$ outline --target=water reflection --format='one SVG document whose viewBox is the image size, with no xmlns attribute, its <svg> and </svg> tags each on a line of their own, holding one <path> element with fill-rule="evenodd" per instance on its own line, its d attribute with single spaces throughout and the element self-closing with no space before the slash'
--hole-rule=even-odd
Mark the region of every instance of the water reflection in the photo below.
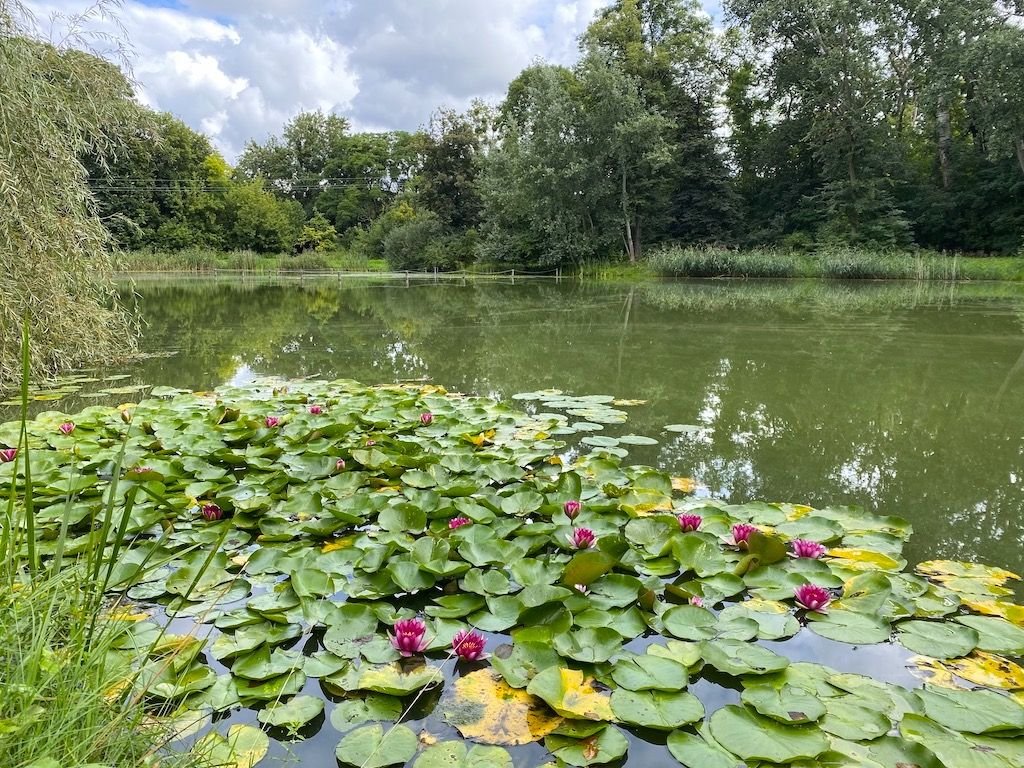
<svg viewBox="0 0 1024 768">
<path fill-rule="evenodd" d="M 176 354 L 139 361 L 128 369 L 141 382 L 198 388 L 251 380 L 256 375 L 347 377 L 368 383 L 428 379 L 452 389 L 501 396 L 549 387 L 650 401 L 633 409 L 626 430 L 659 438 L 660 446 L 633 449 L 634 458 L 695 478 L 714 495 L 733 499 L 795 500 L 817 505 L 854 504 L 912 519 L 917 531 L 907 552 L 911 561 L 935 556 L 973 558 L 1021 569 L 1024 444 L 1024 292 L 1011 285 L 944 287 L 895 284 L 860 286 L 814 283 L 652 283 L 632 287 L 545 281 L 513 285 L 490 282 L 412 284 L 329 280 L 279 282 L 202 280 L 141 282 L 135 287 L 146 323 L 143 350 Z M 685 436 L 662 432 L 671 423 L 699 424 L 705 429 Z"/>
</svg>

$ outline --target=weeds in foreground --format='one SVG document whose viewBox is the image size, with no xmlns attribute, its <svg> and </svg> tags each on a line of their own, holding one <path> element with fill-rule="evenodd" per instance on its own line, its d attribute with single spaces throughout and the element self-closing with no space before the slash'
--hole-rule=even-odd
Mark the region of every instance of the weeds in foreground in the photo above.
<svg viewBox="0 0 1024 768">
<path fill-rule="evenodd" d="M 6 451 L 9 478 L 0 491 L 0 756 L 3 768 L 62 768 L 80 766 L 191 768 L 200 764 L 196 756 L 166 749 L 176 732 L 146 712 L 146 680 L 155 667 L 173 665 L 173 654 L 157 651 L 164 634 L 161 630 L 148 646 L 132 650 L 126 639 L 136 616 L 105 593 L 123 550 L 124 533 L 133 510 L 135 488 L 127 489 L 123 511 L 115 513 L 121 457 L 110 468 L 112 479 L 105 496 L 92 500 L 94 525 L 85 539 L 68 536 L 69 523 L 81 502 L 70 493 L 62 510 L 44 510 L 62 517 L 57 539 L 40 544 L 36 539 L 32 473 L 35 459 L 27 433 L 29 350 L 27 330 L 22 337 L 23 370 L 21 436 L 16 452 Z M 67 483 L 74 488 L 74 476 Z"/>
</svg>

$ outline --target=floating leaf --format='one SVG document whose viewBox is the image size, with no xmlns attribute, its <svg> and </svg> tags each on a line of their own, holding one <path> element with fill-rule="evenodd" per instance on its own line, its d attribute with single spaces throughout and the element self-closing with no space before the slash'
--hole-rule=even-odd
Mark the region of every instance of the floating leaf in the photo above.
<svg viewBox="0 0 1024 768">
<path fill-rule="evenodd" d="M 765 685 L 756 685 L 743 688 L 742 701 L 762 715 L 786 724 L 805 724 L 818 720 L 826 713 L 825 706 L 819 698 L 805 689 L 790 685 L 784 685 L 781 689 Z"/>
<path fill-rule="evenodd" d="M 1024 707 L 1008 696 L 985 690 L 970 691 L 933 689 L 927 687 L 917 693 L 922 702 L 927 716 L 941 725 L 952 730 L 975 734 L 1024 729 Z"/>
<path fill-rule="evenodd" d="M 957 622 L 974 630 L 978 634 L 977 648 L 984 651 L 1019 656 L 1024 655 L 1024 629 L 1000 617 L 967 615 L 954 617 Z"/>
<path fill-rule="evenodd" d="M 461 677 L 455 681 L 452 693 L 442 704 L 445 719 L 459 730 L 465 738 L 492 745 L 520 745 L 538 741 L 558 727 L 563 718 L 551 713 L 540 698 L 524 690 L 511 687 L 491 670 L 483 669 Z"/>
<path fill-rule="evenodd" d="M 192 752 L 207 764 L 227 768 L 252 768 L 265 757 L 269 749 L 269 738 L 263 731 L 252 726 L 239 724 L 231 726 L 226 737 L 216 732 L 210 732 L 200 739 L 192 748 Z"/>
<path fill-rule="evenodd" d="M 587 766 L 608 763 L 618 759 L 625 755 L 628 748 L 628 741 L 615 726 L 606 726 L 596 733 L 583 739 L 577 739 L 570 736 L 552 735 L 546 738 L 544 746 L 564 764 L 572 766 Z"/>
<path fill-rule="evenodd" d="M 618 721 L 657 730 L 671 730 L 702 719 L 704 715 L 704 708 L 696 697 L 686 692 L 648 691 L 635 691 L 619 689 L 611 693 L 611 708 Z"/>
<path fill-rule="evenodd" d="M 417 751 L 418 741 L 415 733 L 404 725 L 395 725 L 386 730 L 380 725 L 369 725 L 354 730 L 344 737 L 336 748 L 337 759 L 343 764 L 363 768 L 383 768 L 387 766 L 403 764 L 410 760 Z"/>
<path fill-rule="evenodd" d="M 787 763 L 802 759 L 812 760 L 829 748 L 829 741 L 822 732 L 814 726 L 783 725 L 773 720 L 756 714 L 742 707 L 731 705 L 718 710 L 712 714 L 709 724 L 712 736 L 729 750 L 745 760 L 762 760 L 779 763 Z"/>
<path fill-rule="evenodd" d="M 980 651 L 976 651 L 967 657 L 944 662 L 942 666 L 953 674 L 978 685 L 1009 690 L 1024 689 L 1024 669 L 1015 663 L 1001 656 Z"/>
<path fill-rule="evenodd" d="M 512 758 L 507 751 L 499 747 L 475 745 L 468 749 L 463 742 L 450 741 L 430 746 L 413 762 L 413 768 L 513 768 Z"/>
<path fill-rule="evenodd" d="M 897 635 L 901 644 L 915 653 L 924 654 L 940 659 L 947 659 L 965 656 L 975 648 L 980 638 L 977 632 L 967 626 L 936 621 L 915 621 L 902 622 L 896 626 Z"/>
<path fill-rule="evenodd" d="M 347 731 L 356 726 L 369 722 L 397 721 L 401 715 L 403 708 L 401 699 L 389 695 L 371 693 L 364 697 L 348 699 L 338 703 L 331 713 L 331 724 L 340 731 Z"/>
<path fill-rule="evenodd" d="M 585 677 L 582 672 L 559 667 L 550 667 L 541 671 L 532 679 L 527 687 L 529 693 L 542 699 L 556 712 L 564 717 L 600 721 L 610 721 L 614 719 L 610 704 L 609 696 L 596 690 L 593 685 L 593 680 Z"/>
<path fill-rule="evenodd" d="M 324 709 L 324 701 L 317 697 L 301 695 L 292 698 L 287 703 L 274 703 L 259 711 L 258 716 L 259 722 L 273 726 L 287 728 L 290 732 L 295 732 L 321 714 Z"/>
</svg>

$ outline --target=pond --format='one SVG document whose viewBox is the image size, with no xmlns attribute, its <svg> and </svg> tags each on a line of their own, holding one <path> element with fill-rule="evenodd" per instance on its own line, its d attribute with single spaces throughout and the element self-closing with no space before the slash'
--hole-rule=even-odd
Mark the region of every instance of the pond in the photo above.
<svg viewBox="0 0 1024 768">
<path fill-rule="evenodd" d="M 141 279 L 134 288 L 145 325 L 141 358 L 98 377 L 59 403 L 39 404 L 70 413 L 101 401 L 112 405 L 139 398 L 137 386 L 205 390 L 247 384 L 267 376 L 353 379 L 369 385 L 406 382 L 414 393 L 421 384 L 492 397 L 549 422 L 552 408 L 570 414 L 570 445 L 629 450 L 628 461 L 655 467 L 663 473 L 623 473 L 600 457 L 579 459 L 588 468 L 581 491 L 563 491 L 561 480 L 542 508 L 512 489 L 543 486 L 542 471 L 504 475 L 501 484 L 512 481 L 497 499 L 508 520 L 445 493 L 450 509 L 474 510 L 465 530 L 448 531 L 447 519 L 416 520 L 408 504 L 383 513 L 384 499 L 359 512 L 378 522 L 368 527 L 327 526 L 315 515 L 277 519 L 251 499 L 222 488 L 226 502 L 236 506 L 216 571 L 227 581 L 232 562 L 246 564 L 248 582 L 225 582 L 238 607 L 198 633 L 212 642 L 213 654 L 192 670 L 208 686 L 213 674 L 255 692 L 268 674 L 290 681 L 289 664 L 313 664 L 300 686 L 308 701 L 326 699 L 327 707 L 295 742 L 275 741 L 270 754 L 302 765 L 332 765 L 354 691 L 390 691 L 367 682 L 333 653 L 362 655 L 366 664 L 397 658 L 379 631 L 377 621 L 392 624 L 394 607 L 422 611 L 437 645 L 428 647 L 436 664 L 449 640 L 437 640 L 462 621 L 484 629 L 489 651 L 507 640 L 510 626 L 548 638 L 563 658 L 576 660 L 610 688 L 622 743 L 601 746 L 626 757 L 609 763 L 631 767 L 677 765 L 666 748 L 666 730 L 636 725 L 648 721 L 633 709 L 657 705 L 657 717 L 699 720 L 701 710 L 713 716 L 712 733 L 735 735 L 739 746 L 729 746 L 740 755 L 748 738 L 767 737 L 770 755 L 779 726 L 757 718 L 757 729 L 734 704 L 793 717 L 790 697 L 822 686 L 836 696 L 821 729 L 841 739 L 858 740 L 882 766 L 907 756 L 885 740 L 893 722 L 921 703 L 900 698 L 902 688 L 865 688 L 864 677 L 915 689 L 922 684 L 907 664 L 914 648 L 952 660 L 977 646 L 979 635 L 941 618 L 954 611 L 937 596 L 949 592 L 897 574 L 901 551 L 911 566 L 927 559 L 971 560 L 1019 572 L 1024 497 L 1024 292 L 1008 286 L 847 285 L 833 283 L 646 283 L 632 286 L 556 281 L 503 282 L 341 280 Z M 292 459 L 279 453 L 321 415 L 308 411 L 301 387 L 251 402 L 246 390 L 228 390 L 227 401 L 236 398 L 242 417 L 227 404 L 223 423 L 207 419 L 207 399 L 153 406 L 141 417 L 165 445 L 187 454 L 190 443 L 220 439 L 216 430 L 244 439 L 251 469 L 277 472 Z M 620 573 L 598 577 L 591 588 L 548 586 L 537 558 L 506 566 L 487 549 L 499 529 L 562 569 L 566 554 L 564 498 L 585 497 L 584 524 L 614 539 L 620 530 L 639 554 L 619 564 Z M 442 451 L 471 451 L 462 437 L 443 428 L 447 418 L 470 424 L 482 417 L 473 407 L 436 397 L 423 386 L 442 424 L 417 436 L 418 411 L 412 415 L 389 404 L 401 394 L 352 390 L 345 398 L 375 406 L 380 425 L 397 420 L 405 441 L 374 448 L 375 439 L 349 454 L 350 470 L 411 450 L 434 434 Z M 760 574 L 742 572 L 742 549 L 719 547 L 739 519 L 774 528 L 786 538 L 832 538 L 828 564 L 789 560 Z M 344 583 L 308 564 L 322 562 L 349 572 L 359 546 L 378 547 L 359 533 L 383 526 L 382 538 L 400 547 L 383 580 L 368 572 L 343 588 L 366 592 L 340 609 L 323 599 Z M 195 631 L 194 617 L 207 608 L 181 589 L 193 564 L 143 585 L 136 596 L 161 598 L 173 614 L 172 632 Z M 403 720 L 423 745 L 460 738 L 440 688 L 432 689 Z M 832 587 L 841 608 L 830 615 L 810 617 L 814 628 L 801 630 L 780 600 L 792 602 L 791 575 Z M 641 511 L 644 500 L 657 497 L 653 486 L 671 481 L 694 495 L 677 508 L 703 514 L 704 529 L 681 535 L 663 506 Z M 966 745 L 941 735 L 932 719 L 956 728 L 949 707 L 961 706 L 946 694 L 925 692 L 929 719 L 906 714 L 905 721 L 953 755 Z M 921 571 L 959 594 L 973 608 L 979 594 L 1000 595 L 997 572 Z M 349 493 L 356 487 L 334 472 L 330 453 L 292 464 L 287 472 L 324 489 L 323 512 L 332 493 Z M 441 576 L 416 587 L 435 562 L 443 569 L 474 562 L 484 598 L 443 589 Z M 119 425 L 108 417 L 84 414 L 78 436 L 43 436 L 58 451 L 81 439 L 96 460 L 114 450 L 87 437 Z M 756 683 L 758 663 L 815 662 L 839 671 L 827 683 L 815 678 L 822 666 L 795 666 L 781 693 Z M 652 619 L 644 595 L 685 589 L 728 607 L 717 618 L 695 604 L 666 608 L 660 597 Z M 242 646 L 258 604 L 264 621 L 255 639 L 284 621 L 272 660 Z M 695 704 L 671 685 L 652 692 L 662 671 L 706 667 L 690 678 L 689 691 L 704 706 L 695 716 L 678 711 Z M 512 682 L 516 658 L 448 669 L 443 663 L 445 695 L 490 663 Z M 406 497 L 426 499 L 426 489 L 453 481 L 447 471 L 402 473 Z M 178 471 L 172 462 L 133 453 L 138 482 Z M 980 684 L 1013 689 L 1024 686 L 1024 670 L 1012 668 L 1022 679 L 1007 683 L 988 668 L 960 670 L 957 675 Z M 522 602 L 528 609 L 506 622 L 500 610 L 509 578 L 525 587 Z M 1010 638 L 984 639 L 1016 658 L 1024 647 L 1020 632 L 995 619 L 980 620 L 985 627 L 1000 626 Z M 205 528 L 184 518 L 176 534 L 180 542 L 214 543 L 219 524 Z M 534 768 L 550 758 L 541 745 L 518 746 L 511 750 L 515 768 Z M 257 707 L 229 708 L 216 726 L 255 724 Z M 984 728 L 1018 734 L 1024 709 L 984 722 Z M 889 595 L 919 621 L 872 617 Z M 315 544 L 300 557 L 288 549 L 297 525 L 312 533 Z M 974 739 L 970 750 L 1010 747 L 1020 757 L 1019 739 Z M 691 554 L 701 580 L 669 582 Z M 496 440 L 512 446 L 526 428 L 520 416 Z M 911 522 L 914 534 L 894 518 L 868 523 L 850 505 Z M 480 474 L 475 460 L 451 455 L 450 469 Z M 591 657 L 621 648 L 623 656 L 611 669 Z M 784 763 L 824 747 L 793 743 Z M 579 717 L 555 689 L 536 693 Z M 288 436 L 275 437 L 276 413 L 288 411 Z M 744 505 L 748 500 L 809 504 L 822 512 L 791 506 Z M 139 510 L 139 531 L 156 520 L 157 509 Z M 352 483 L 378 483 L 373 472 L 351 472 Z M 743 590 L 760 601 L 740 606 L 730 599 Z M 588 629 L 552 635 L 570 609 L 567 625 Z M 248 531 L 262 530 L 262 546 L 250 551 Z M 571 757 L 579 730 L 562 737 Z M 863 708 L 883 696 L 885 714 Z M 359 625 L 377 635 L 364 647 Z M 610 408 L 628 412 L 628 421 L 617 423 Z M 544 446 L 550 423 L 531 439 Z M 325 616 L 326 632 L 305 625 Z M 196 495 L 218 483 L 192 483 Z M 298 510 L 290 494 L 280 513 Z M 736 650 L 750 640 L 764 650 Z M 190 464 L 197 472 L 211 469 L 204 461 Z M 329 396 L 314 388 L 311 404 Z M 383 614 L 366 607 L 378 599 Z"/>
<path fill-rule="evenodd" d="M 848 504 L 908 518 L 916 528 L 906 554 L 911 562 L 937 557 L 985 562 L 1018 571 L 1024 567 L 1024 292 L 1011 286 L 924 287 L 901 284 L 690 282 L 627 286 L 545 281 L 510 284 L 312 280 L 278 281 L 198 278 L 138 280 L 136 290 L 144 322 L 143 352 L 174 354 L 142 361 L 126 368 L 136 382 L 203 389 L 260 375 L 346 377 L 368 384 L 424 379 L 452 390 L 507 398 L 516 393 L 549 388 L 649 401 L 630 410 L 629 431 L 661 440 L 656 448 L 633 448 L 631 458 L 693 479 L 705 493 L 733 501 L 792 501 L 818 506 Z M 679 436 L 662 430 L 672 424 L 699 425 L 698 435 Z"/>
</svg>

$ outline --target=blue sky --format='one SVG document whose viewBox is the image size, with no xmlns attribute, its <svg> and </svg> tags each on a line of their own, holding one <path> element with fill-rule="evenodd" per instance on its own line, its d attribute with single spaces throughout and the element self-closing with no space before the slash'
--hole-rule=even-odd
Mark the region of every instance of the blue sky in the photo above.
<svg viewBox="0 0 1024 768">
<path fill-rule="evenodd" d="M 133 49 L 132 68 L 141 100 L 155 108 L 172 112 L 208 135 L 231 162 L 251 138 L 263 141 L 300 110 L 320 109 L 346 115 L 358 130 L 417 129 L 439 105 L 463 109 L 474 96 L 496 101 L 517 72 L 538 58 L 568 64 L 577 56 L 576 38 L 607 0 L 126 0 L 118 13 Z M 54 12 L 73 13 L 89 6 L 88 0 L 30 0 L 29 4 L 41 19 Z M 718 0 L 705 0 L 709 9 L 717 12 Z"/>
</svg>

